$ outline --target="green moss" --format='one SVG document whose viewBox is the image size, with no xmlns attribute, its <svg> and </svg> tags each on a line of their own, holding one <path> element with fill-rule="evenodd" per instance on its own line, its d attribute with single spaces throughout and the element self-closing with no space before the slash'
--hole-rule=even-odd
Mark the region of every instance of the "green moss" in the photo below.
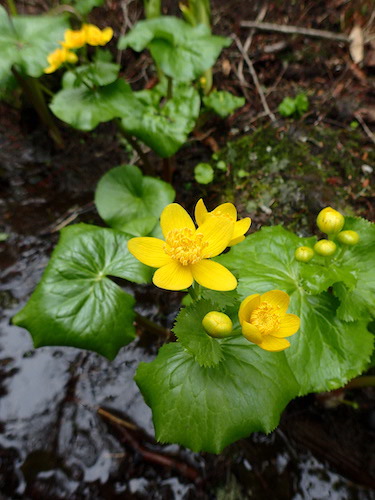
<svg viewBox="0 0 375 500">
<path fill-rule="evenodd" d="M 324 206 L 331 205 L 349 215 L 355 213 L 365 215 L 367 193 L 363 189 L 364 174 L 361 167 L 364 163 L 375 164 L 375 153 L 368 147 L 368 155 L 363 161 L 363 155 L 366 151 L 366 143 L 360 131 L 349 129 L 335 130 L 322 127 L 304 126 L 299 123 L 291 122 L 286 130 L 279 130 L 269 126 L 260 128 L 253 133 L 230 143 L 221 151 L 215 155 L 215 162 L 224 161 L 228 166 L 229 175 L 216 170 L 216 179 L 226 200 L 235 202 L 244 212 L 250 213 L 259 224 L 268 224 L 283 223 L 296 230 L 309 231 L 314 224 L 317 212 Z"/>
</svg>

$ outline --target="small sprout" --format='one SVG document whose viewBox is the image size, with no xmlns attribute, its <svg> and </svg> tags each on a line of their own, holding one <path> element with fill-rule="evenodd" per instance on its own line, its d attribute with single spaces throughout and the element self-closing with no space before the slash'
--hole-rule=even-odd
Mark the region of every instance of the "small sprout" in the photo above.
<svg viewBox="0 0 375 500">
<path fill-rule="evenodd" d="M 310 261 L 313 258 L 314 254 L 314 250 L 309 247 L 303 246 L 300 247 L 295 250 L 295 259 L 300 262 L 304 262 L 306 263 Z"/>
<path fill-rule="evenodd" d="M 359 241 L 360 237 L 358 233 L 356 231 L 350 230 L 346 230 L 341 232 L 337 235 L 338 242 L 339 241 L 344 244 L 352 246 L 352 245 L 356 245 Z"/>
<path fill-rule="evenodd" d="M 358 122 L 354 120 L 354 122 L 353 120 L 350 124 L 350 128 L 354 130 L 358 128 L 359 124 Z"/>
<path fill-rule="evenodd" d="M 212 182 L 214 177 L 214 173 L 213 169 L 210 164 L 206 163 L 200 163 L 195 167 L 194 172 L 195 180 L 200 184 L 208 184 Z"/>
<path fill-rule="evenodd" d="M 215 311 L 211 311 L 205 315 L 202 321 L 203 326 L 208 335 L 215 338 L 223 338 L 231 336 L 233 328 L 232 320 L 225 314 L 221 312 Z"/>
<path fill-rule="evenodd" d="M 323 239 L 319 241 L 314 245 L 314 249 L 316 253 L 322 256 L 329 257 L 333 255 L 336 251 L 337 247 L 335 243 L 332 241 L 324 239 Z"/>
<path fill-rule="evenodd" d="M 330 207 L 326 207 L 318 214 L 316 222 L 319 228 L 323 233 L 331 235 L 340 232 L 344 225 L 345 220 L 343 215 L 339 212 Z"/>
<path fill-rule="evenodd" d="M 225 171 L 227 170 L 227 166 L 225 162 L 221 160 L 216 163 L 216 167 L 218 170 Z"/>
</svg>

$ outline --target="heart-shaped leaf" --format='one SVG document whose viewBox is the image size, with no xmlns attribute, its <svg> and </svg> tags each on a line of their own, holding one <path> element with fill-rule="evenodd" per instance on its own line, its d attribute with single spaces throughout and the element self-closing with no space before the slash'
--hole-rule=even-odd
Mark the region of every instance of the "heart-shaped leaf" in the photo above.
<svg viewBox="0 0 375 500">
<path fill-rule="evenodd" d="M 282 411 L 286 405 L 298 392 L 298 386 L 283 353 L 269 353 L 249 344 L 242 336 L 224 340 L 221 345 L 224 358 L 222 362 L 212 367 L 201 367 L 179 342 L 166 345 L 160 350 L 156 359 L 150 363 L 140 363 L 135 378 L 148 405 L 152 408 L 156 437 L 161 442 L 178 443 L 195 451 L 206 451 L 218 454 L 225 446 L 256 431 L 271 432 L 277 425 Z"/>
<path fill-rule="evenodd" d="M 124 115 L 131 112 L 136 103 L 130 86 L 122 80 L 119 79 L 108 85 L 90 88 L 84 85 L 72 88 L 65 88 L 56 94 L 53 99 L 50 108 L 57 117 L 77 129 L 87 131 L 91 130 L 96 127 L 99 123 L 105 122 Z"/>
<path fill-rule="evenodd" d="M 138 262 L 127 250 L 127 238 L 123 233 L 109 229 L 83 224 L 63 228 L 60 240 L 43 275 L 42 279 L 26 305 L 13 319 L 13 324 L 29 329 L 36 347 L 48 345 L 63 345 L 92 350 L 111 359 L 115 357 L 119 349 L 133 340 L 135 336 L 134 325 L 134 299 L 106 276 L 115 276 L 139 283 L 144 283 L 150 280 L 150 270 Z"/>
<path fill-rule="evenodd" d="M 170 184 L 152 177 L 144 176 L 137 167 L 130 165 L 124 165 L 110 170 L 99 180 L 95 195 L 95 201 L 98 212 L 105 222 L 110 226 L 135 236 L 146 236 L 153 230 L 164 207 L 174 201 L 175 193 Z"/>
</svg>

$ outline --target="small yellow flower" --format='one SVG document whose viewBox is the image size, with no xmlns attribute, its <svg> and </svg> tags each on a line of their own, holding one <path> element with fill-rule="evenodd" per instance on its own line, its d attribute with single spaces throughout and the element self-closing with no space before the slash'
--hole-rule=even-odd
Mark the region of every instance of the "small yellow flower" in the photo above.
<svg viewBox="0 0 375 500">
<path fill-rule="evenodd" d="M 278 352 L 290 347 L 290 342 L 284 338 L 292 335 L 297 332 L 300 326 L 300 320 L 298 316 L 286 313 L 288 308 L 290 299 L 287 293 L 279 290 L 272 290 L 262 295 L 256 294 L 247 297 L 241 304 L 239 311 L 239 319 L 243 334 L 246 339 L 256 344 L 264 350 Z"/>
<path fill-rule="evenodd" d="M 86 39 L 86 43 L 93 46 L 101 46 L 105 45 L 112 39 L 113 35 L 113 28 L 107 27 L 102 30 L 96 26 L 91 24 L 84 24 L 81 29 L 84 31 Z"/>
<path fill-rule="evenodd" d="M 359 242 L 360 238 L 359 234 L 356 232 L 352 230 L 346 230 L 341 232 L 337 235 L 337 239 L 342 243 L 350 246 L 355 245 Z"/>
<path fill-rule="evenodd" d="M 78 49 L 83 47 L 86 43 L 86 30 L 82 28 L 83 29 L 77 30 L 75 30 L 67 29 L 64 34 L 64 41 L 60 44 L 67 49 Z"/>
<path fill-rule="evenodd" d="M 48 55 L 47 59 L 49 66 L 44 69 L 44 73 L 48 74 L 53 72 L 57 70 L 62 64 L 66 62 L 74 64 L 78 61 L 78 57 L 75 53 L 70 51 L 63 47 L 57 49 L 53 52 Z"/>
<path fill-rule="evenodd" d="M 237 285 L 237 280 L 230 271 L 220 264 L 207 259 L 218 255 L 227 247 L 232 238 L 234 226 L 234 222 L 226 217 L 210 217 L 196 229 L 191 217 L 179 204 L 174 203 L 168 205 L 162 212 L 160 222 L 165 241 L 152 237 L 137 237 L 128 241 L 128 249 L 137 259 L 148 266 L 158 268 L 153 277 L 153 283 L 160 288 L 171 290 L 182 290 L 191 286 L 194 280 L 204 287 L 215 290 L 226 291 L 235 289 Z"/>
<path fill-rule="evenodd" d="M 247 232 L 251 224 L 251 219 L 248 217 L 237 221 L 237 211 L 235 207 L 232 203 L 224 203 L 215 208 L 212 212 L 208 212 L 202 199 L 200 199 L 196 205 L 195 210 L 195 218 L 198 225 L 199 226 L 205 222 L 209 218 L 215 216 L 220 218 L 224 217 L 234 222 L 234 229 L 232 238 L 228 244 L 228 246 L 232 246 L 244 240 L 245 238 L 244 234 Z"/>
<path fill-rule="evenodd" d="M 314 246 L 314 250 L 317 254 L 322 256 L 329 257 L 333 255 L 336 251 L 337 250 L 337 246 L 334 241 L 324 239 L 320 239 Z"/>
<path fill-rule="evenodd" d="M 297 261 L 308 263 L 314 256 L 314 250 L 309 247 L 303 246 L 296 248 L 295 255 L 295 257 Z"/>
</svg>

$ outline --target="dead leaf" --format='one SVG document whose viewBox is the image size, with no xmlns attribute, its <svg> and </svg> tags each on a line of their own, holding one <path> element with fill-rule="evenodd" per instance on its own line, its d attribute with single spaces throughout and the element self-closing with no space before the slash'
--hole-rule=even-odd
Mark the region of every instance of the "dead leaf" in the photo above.
<svg viewBox="0 0 375 500">
<path fill-rule="evenodd" d="M 231 70 L 231 64 L 229 60 L 228 59 L 224 59 L 222 62 L 222 71 L 225 76 L 228 76 L 230 74 Z"/>
<path fill-rule="evenodd" d="M 350 44 L 349 49 L 351 57 L 354 63 L 358 64 L 362 62 L 364 58 L 364 38 L 362 29 L 359 25 L 355 25 L 351 31 L 349 35 Z"/>
</svg>

